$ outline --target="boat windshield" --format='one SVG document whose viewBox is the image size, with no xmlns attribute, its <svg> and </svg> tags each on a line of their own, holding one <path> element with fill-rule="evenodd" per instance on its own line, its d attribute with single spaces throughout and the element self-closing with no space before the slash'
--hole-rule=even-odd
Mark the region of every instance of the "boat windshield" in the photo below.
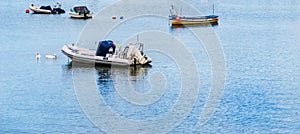
<svg viewBox="0 0 300 134">
<path fill-rule="evenodd" d="M 77 12 L 89 13 L 89 11 L 87 7 L 85 6 L 82 6 L 78 7 L 74 7 L 75 12 L 76 12 L 79 13 Z"/>
</svg>

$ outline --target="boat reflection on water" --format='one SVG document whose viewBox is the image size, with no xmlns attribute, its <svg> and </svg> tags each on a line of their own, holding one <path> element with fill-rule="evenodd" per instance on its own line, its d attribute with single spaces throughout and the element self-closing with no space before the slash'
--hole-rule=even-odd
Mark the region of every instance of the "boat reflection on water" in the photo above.
<svg viewBox="0 0 300 134">
<path fill-rule="evenodd" d="M 73 65 L 71 61 L 70 63 L 66 65 L 67 70 L 78 71 L 96 71 L 97 79 L 98 84 L 102 82 L 112 82 L 114 78 L 119 77 L 119 78 L 122 77 L 129 79 L 127 80 L 135 81 L 139 80 L 144 79 L 147 74 L 147 72 L 152 66 L 148 64 L 147 65 L 129 66 L 109 66 L 107 65 L 103 66 L 86 64 L 77 62 L 74 64 Z"/>
<path fill-rule="evenodd" d="M 147 74 L 148 69 L 152 67 L 149 65 L 145 65 L 147 66 L 129 66 L 123 67 L 115 66 L 111 67 L 107 66 L 107 67 L 100 66 L 96 66 L 95 68 L 97 72 L 98 76 L 99 76 L 97 81 L 101 83 L 102 82 L 111 82 L 117 77 L 122 77 L 127 79 L 128 80 L 132 81 L 136 81 L 144 79 Z"/>
</svg>

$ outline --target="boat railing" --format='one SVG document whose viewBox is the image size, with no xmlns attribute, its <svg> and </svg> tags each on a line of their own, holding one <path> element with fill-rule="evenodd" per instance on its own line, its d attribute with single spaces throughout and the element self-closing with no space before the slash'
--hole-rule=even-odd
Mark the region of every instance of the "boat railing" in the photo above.
<svg viewBox="0 0 300 134">
<path fill-rule="evenodd" d="M 126 59 L 127 57 L 127 55 L 129 47 L 127 45 L 121 53 L 120 51 L 120 58 Z"/>
<path fill-rule="evenodd" d="M 135 45 L 136 49 L 137 47 L 139 51 L 143 51 L 144 47 L 144 44 L 140 42 L 137 42 Z"/>
</svg>

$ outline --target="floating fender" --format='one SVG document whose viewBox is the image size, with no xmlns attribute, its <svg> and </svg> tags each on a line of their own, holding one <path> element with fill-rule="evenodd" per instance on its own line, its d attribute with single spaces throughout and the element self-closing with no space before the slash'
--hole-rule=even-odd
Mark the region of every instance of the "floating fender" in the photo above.
<svg viewBox="0 0 300 134">
<path fill-rule="evenodd" d="M 26 8 L 25 13 L 29 13 L 30 11 L 31 10 L 27 9 Z"/>
<path fill-rule="evenodd" d="M 112 19 L 116 19 L 116 16 L 112 16 Z"/>
</svg>

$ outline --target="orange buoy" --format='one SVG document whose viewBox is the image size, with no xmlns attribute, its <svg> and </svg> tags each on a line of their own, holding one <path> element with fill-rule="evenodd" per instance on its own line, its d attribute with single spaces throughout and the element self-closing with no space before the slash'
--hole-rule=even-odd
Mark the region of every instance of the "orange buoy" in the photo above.
<svg viewBox="0 0 300 134">
<path fill-rule="evenodd" d="M 112 19 L 116 19 L 116 16 L 112 16 Z"/>
<path fill-rule="evenodd" d="M 30 11 L 31 10 L 27 9 L 26 8 L 25 13 L 29 13 Z"/>
</svg>

